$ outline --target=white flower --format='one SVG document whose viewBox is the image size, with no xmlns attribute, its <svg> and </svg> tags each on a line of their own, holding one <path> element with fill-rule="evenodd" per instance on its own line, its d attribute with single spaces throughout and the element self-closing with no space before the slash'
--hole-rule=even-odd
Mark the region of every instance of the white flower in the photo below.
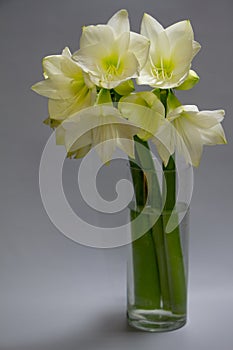
<svg viewBox="0 0 233 350">
<path fill-rule="evenodd" d="M 54 55 L 43 58 L 43 65 L 45 80 L 38 83 L 32 86 L 32 89 L 39 94 L 49 98 L 48 109 L 49 107 L 49 115 L 51 119 L 62 120 L 68 117 L 74 113 L 93 104 L 96 96 L 96 88 L 87 75 L 71 57 L 71 54 L 67 46 L 63 51 L 61 55 Z"/>
<path fill-rule="evenodd" d="M 133 93 L 120 99 L 118 107 L 124 117 L 137 126 L 139 129 L 137 136 L 143 140 L 146 141 L 156 134 L 159 128 L 165 121 L 165 110 L 163 105 L 156 95 L 151 92 L 147 91 L 143 92 Z"/>
<path fill-rule="evenodd" d="M 80 49 L 73 56 L 85 72 L 89 73 L 92 82 L 98 86 L 109 89 L 116 87 L 122 82 L 139 76 L 139 72 L 146 62 L 149 48 L 149 40 L 141 35 L 131 32 L 128 18 L 128 14 L 126 10 L 120 10 L 108 21 L 107 25 L 88 26 L 83 28 L 83 32 L 80 41 Z"/>
<path fill-rule="evenodd" d="M 168 163 L 169 158 L 176 150 L 179 154 L 183 155 L 187 163 L 190 163 L 194 166 L 198 166 L 202 155 L 203 147 L 205 145 L 226 144 L 226 139 L 221 123 L 225 114 L 224 110 L 205 111 L 199 111 L 197 106 L 193 105 L 189 105 L 181 106 L 181 105 L 173 109 L 169 108 L 166 120 L 170 122 L 163 125 L 158 132 L 154 141 L 156 143 L 159 154 L 165 165 Z M 158 142 L 159 139 L 162 142 Z"/>
<path fill-rule="evenodd" d="M 179 22 L 170 26 L 165 29 L 152 17 L 145 13 L 141 25 L 141 34 L 149 38 L 151 42 L 148 60 L 146 64 L 142 70 L 138 79 L 138 84 L 147 84 L 151 86 L 165 89 L 177 87 L 183 83 L 188 75 L 193 57 L 195 56 L 200 49 L 200 45 L 195 41 L 193 31 L 190 23 L 188 20 Z"/>
<path fill-rule="evenodd" d="M 134 142 L 133 137 L 138 131 L 131 123 L 124 119 L 117 108 L 114 108 L 111 101 L 110 92 L 106 90 L 101 90 L 99 94 L 97 102 L 99 104 L 81 111 L 67 119 L 56 129 L 56 134 L 57 144 L 62 144 L 66 146 L 67 153 L 77 158 L 82 157 L 94 146 L 103 163 L 108 162 L 117 146 L 133 159 L 134 157 Z"/>
</svg>

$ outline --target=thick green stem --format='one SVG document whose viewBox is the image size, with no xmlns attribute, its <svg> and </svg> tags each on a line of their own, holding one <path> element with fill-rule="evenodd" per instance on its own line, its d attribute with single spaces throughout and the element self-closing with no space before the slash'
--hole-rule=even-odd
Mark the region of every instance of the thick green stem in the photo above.
<svg viewBox="0 0 233 350">
<path fill-rule="evenodd" d="M 175 206 L 176 200 L 176 170 L 174 158 L 170 157 L 167 167 L 164 167 L 164 177 L 166 181 L 166 185 L 167 193 L 164 208 L 163 216 L 164 230 L 165 244 L 167 260 L 168 277 L 169 285 L 170 297 L 172 308 L 173 313 L 180 314 L 186 314 L 187 290 L 185 274 L 184 261 L 182 249 L 180 236 L 180 232 L 178 220 L 178 213 L 173 215 L 173 220 L 177 222 L 173 231 L 167 233 L 166 230 L 167 224 L 171 216 L 171 213 Z"/>
<path fill-rule="evenodd" d="M 151 229 L 143 235 L 143 236 L 136 240 L 132 242 L 132 257 L 133 261 L 134 283 L 134 304 L 137 309 L 160 309 L 160 289 L 158 269 L 157 261 L 152 238 L 151 233 Z M 139 225 L 144 226 L 144 221 L 149 220 L 148 215 L 141 214 L 141 216 Z M 132 221 L 136 218 L 139 213 L 131 210 L 131 219 Z M 132 235 L 134 232 L 134 226 L 133 221 L 132 224 Z M 136 231 L 141 228 L 135 227 Z"/>
<path fill-rule="evenodd" d="M 135 307 L 142 309 L 156 309 L 160 308 L 160 288 L 158 267 L 157 260 L 151 233 L 151 229 L 138 239 L 134 240 L 134 232 L 140 232 L 139 224 L 142 228 L 148 225 L 148 220 L 150 220 L 149 214 L 140 214 L 141 211 L 146 204 L 147 196 L 147 187 L 145 175 L 139 166 L 136 165 L 130 160 L 130 167 L 134 188 L 136 202 L 136 206 L 135 210 L 131 210 L 131 228 L 133 241 L 132 244 L 132 252 L 134 279 L 134 289 Z M 133 221 L 138 215 L 141 215 L 136 228 Z M 135 149 L 135 156 L 138 163 L 140 166 L 140 160 L 137 152 Z"/>
<path fill-rule="evenodd" d="M 141 273 L 141 271 L 145 266 L 143 262 L 139 269 L 139 256 L 142 256 L 149 253 L 149 260 L 152 255 L 152 251 L 146 244 L 150 243 L 154 248 L 154 259 L 151 264 L 146 266 L 147 272 L 153 274 L 153 270 L 156 270 L 157 285 L 161 287 L 154 291 L 159 294 L 159 300 L 162 300 L 158 306 L 162 306 L 163 309 L 170 310 L 170 300 L 167 271 L 165 248 L 163 230 L 163 221 L 161 215 L 148 233 L 138 240 L 133 245 L 134 254 L 136 263 L 134 274 L 136 281 Z M 162 203 L 160 188 L 153 160 L 149 148 L 148 143 L 136 138 L 136 158 L 139 164 L 145 172 L 145 176 L 143 171 L 131 164 L 131 171 L 134 184 L 135 193 L 137 204 L 142 207 L 145 205 L 147 198 L 148 203 L 151 207 L 160 211 Z M 138 281 L 135 292 L 135 296 L 138 292 L 138 288 L 140 290 Z M 150 189 L 147 191 L 146 186 Z M 142 280 L 140 284 L 144 284 Z M 155 286 L 151 286 L 152 290 Z M 148 218 L 151 216 L 148 213 Z"/>
</svg>

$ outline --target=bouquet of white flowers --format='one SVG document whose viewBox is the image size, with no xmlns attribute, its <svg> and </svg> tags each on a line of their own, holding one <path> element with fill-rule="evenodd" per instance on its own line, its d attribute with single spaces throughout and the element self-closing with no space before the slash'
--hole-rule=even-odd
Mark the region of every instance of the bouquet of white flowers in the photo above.
<svg viewBox="0 0 233 350">
<path fill-rule="evenodd" d="M 164 29 L 161 24 L 148 14 L 143 15 L 140 34 L 130 31 L 128 15 L 127 10 L 120 10 L 105 24 L 84 26 L 80 41 L 80 49 L 72 54 L 66 46 L 61 55 L 46 56 L 43 60 L 44 80 L 34 85 L 32 89 L 39 94 L 49 98 L 48 105 L 49 116 L 44 122 L 56 130 L 56 143 L 66 147 L 68 157 L 75 158 L 83 157 L 94 147 L 103 163 L 109 163 L 117 146 L 128 155 L 135 193 L 136 210 L 131 210 L 131 218 L 136 219 L 144 206 L 161 209 L 156 221 L 138 237 L 135 232 L 140 229 L 132 224 L 132 247 L 134 259 L 133 278 L 133 300 L 130 304 L 128 312 L 130 323 L 139 328 L 153 330 L 162 329 L 173 329 L 184 324 L 186 320 L 187 284 L 182 247 L 180 240 L 180 227 L 175 215 L 176 189 L 176 167 L 175 152 L 184 157 L 186 163 L 198 167 L 200 161 L 204 145 L 225 144 L 226 140 L 221 123 L 224 117 L 224 110 L 200 111 L 196 105 L 183 105 L 175 95 L 175 90 L 187 90 L 192 88 L 199 82 L 199 77 L 191 68 L 192 60 L 200 49 L 200 44 L 195 41 L 192 27 L 189 20 L 178 22 Z M 159 188 L 158 179 L 151 152 L 151 144 L 154 144 L 161 159 L 166 187 Z M 167 224 L 172 215 L 176 224 L 168 234 Z M 136 85 L 147 85 L 146 91 L 135 91 Z M 144 174 L 154 174 L 145 180 Z M 137 314 L 132 312 L 142 310 Z M 166 327 L 167 319 L 170 323 Z"/>
</svg>

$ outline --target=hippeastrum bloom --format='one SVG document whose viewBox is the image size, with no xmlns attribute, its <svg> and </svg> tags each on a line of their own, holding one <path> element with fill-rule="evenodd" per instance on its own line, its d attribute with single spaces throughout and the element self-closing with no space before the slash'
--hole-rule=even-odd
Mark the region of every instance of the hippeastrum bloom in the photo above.
<svg viewBox="0 0 233 350">
<path fill-rule="evenodd" d="M 187 163 L 190 163 L 194 166 L 198 166 L 202 155 L 204 145 L 224 144 L 227 142 L 225 136 L 224 131 L 220 123 L 222 122 L 225 114 L 224 110 L 207 111 L 209 110 L 199 111 L 197 106 L 193 105 L 188 105 L 182 106 L 174 95 L 169 94 L 168 101 L 168 113 L 166 119 L 170 122 L 163 125 L 158 132 L 154 141 L 156 143 L 159 154 L 166 166 L 169 159 L 176 149 L 179 154 L 183 155 Z"/>
<path fill-rule="evenodd" d="M 43 96 L 49 97 L 48 107 L 49 111 L 50 120 L 63 120 L 65 119 L 74 113 L 93 104 L 96 96 L 96 87 L 90 80 L 87 73 L 83 72 L 79 65 L 72 59 L 70 51 L 67 47 L 63 50 L 61 55 L 56 55 L 48 56 L 43 59 L 43 67 L 45 80 L 38 83 L 32 86 L 32 90 Z"/>
<path fill-rule="evenodd" d="M 108 21 L 107 25 L 92 25 L 84 27 L 80 41 L 80 49 L 73 56 L 85 72 L 89 73 L 91 81 L 98 86 L 109 89 L 114 88 L 123 82 L 132 78 L 138 77 L 140 69 L 145 65 L 148 56 L 149 46 L 149 40 L 141 35 L 136 33 L 130 32 L 130 28 L 127 10 L 120 10 Z"/>
<path fill-rule="evenodd" d="M 172 25 L 165 29 L 163 28 L 161 24 L 148 14 L 144 14 L 141 26 L 141 34 L 149 38 L 151 42 L 148 60 L 146 64 L 142 70 L 138 79 L 138 84 L 147 84 L 151 86 L 165 89 L 177 87 L 183 83 L 188 76 L 192 60 L 200 49 L 200 45 L 194 40 L 194 36 L 190 21 L 182 21 Z"/>
<path fill-rule="evenodd" d="M 76 158 L 83 157 L 91 148 L 95 147 L 97 152 L 103 163 L 107 163 L 111 158 L 111 157 L 117 146 L 133 159 L 134 157 L 134 145 L 133 136 L 139 131 L 132 124 L 122 117 L 118 109 L 113 106 L 111 99 L 110 92 L 107 90 L 101 89 L 95 106 L 83 110 L 65 120 L 56 130 L 56 136 L 57 144 L 64 144 L 69 155 Z"/>
<path fill-rule="evenodd" d="M 165 121 L 165 110 L 163 105 L 156 95 L 148 91 L 143 92 L 133 93 L 120 99 L 118 106 L 119 110 L 121 111 L 122 115 L 139 128 L 137 135 L 140 138 L 144 141 L 146 141 L 156 134 L 159 128 Z"/>
</svg>

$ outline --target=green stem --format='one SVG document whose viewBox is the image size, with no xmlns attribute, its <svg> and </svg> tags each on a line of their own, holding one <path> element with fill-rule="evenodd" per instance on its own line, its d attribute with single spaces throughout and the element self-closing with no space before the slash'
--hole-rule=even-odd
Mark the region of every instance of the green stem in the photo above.
<svg viewBox="0 0 233 350">
<path fill-rule="evenodd" d="M 170 157 L 167 167 L 164 167 L 164 177 L 166 181 L 167 193 L 165 202 L 163 215 L 164 225 L 164 232 L 167 261 L 168 277 L 169 285 L 170 297 L 172 308 L 173 313 L 178 314 L 186 314 L 186 308 L 187 290 L 185 274 L 183 253 L 180 238 L 180 233 L 178 221 L 178 214 L 173 214 L 173 220 L 177 221 L 177 224 L 173 231 L 169 233 L 166 233 L 166 227 L 169 220 L 171 216 L 171 213 L 175 206 L 176 200 L 176 168 L 174 158 Z"/>
<path fill-rule="evenodd" d="M 134 287 L 135 307 L 143 309 L 156 309 L 160 308 L 160 296 L 161 294 L 160 289 L 158 265 L 152 237 L 151 229 L 142 236 L 132 242 L 132 255 L 133 261 L 134 283 Z M 141 229 L 147 225 L 150 218 L 149 214 L 142 214 L 141 211 L 146 204 L 147 196 L 147 186 L 144 172 L 140 169 L 141 161 L 135 145 L 135 156 L 138 166 L 130 160 L 130 167 L 134 188 L 136 200 L 136 209 L 131 211 L 131 224 L 132 238 L 134 238 L 134 232 L 140 232 Z M 140 214 L 140 219 L 137 223 L 137 227 L 133 226 L 136 224 L 132 221 Z M 143 161 L 148 161 L 147 156 Z"/>
<path fill-rule="evenodd" d="M 148 143 L 143 141 L 136 137 L 135 140 L 136 150 L 136 159 L 146 174 L 148 185 L 150 191 L 147 193 L 145 186 L 146 185 L 145 176 L 138 166 L 134 171 L 135 165 L 130 167 L 134 184 L 137 205 L 144 206 L 146 202 L 146 198 L 148 194 L 148 202 L 152 208 L 160 210 L 161 208 L 162 202 L 159 184 L 153 160 L 150 151 Z M 150 269 L 152 274 L 154 269 L 156 269 L 157 286 L 160 286 L 161 291 L 161 297 L 159 293 L 159 299 L 162 299 L 162 308 L 169 310 L 170 308 L 170 300 L 167 271 L 164 239 L 163 230 L 163 221 L 161 216 L 160 216 L 149 232 L 147 232 L 143 239 L 148 243 L 150 238 L 150 243 L 154 248 L 154 258 L 150 265 L 147 264 L 147 273 Z M 139 244 L 141 249 L 146 248 L 146 254 L 152 249 L 147 247 L 142 239 L 135 242 L 135 248 L 133 244 L 134 254 L 132 255 L 139 255 Z M 140 270 L 139 267 L 140 263 L 136 263 L 134 274 L 136 281 L 137 279 L 137 271 L 139 268 L 138 274 L 139 276 L 144 268 L 143 261 Z M 145 251 L 142 251 L 141 253 L 142 257 Z M 135 293 L 136 296 L 138 287 L 137 286 Z M 134 260 L 138 262 L 138 257 Z M 152 252 L 150 252 L 150 256 L 152 256 Z M 144 284 L 142 280 L 140 284 Z M 151 286 L 152 290 L 155 287 Z M 160 292 L 158 289 L 156 293 Z M 151 236 L 149 239 L 149 233 Z"/>
<path fill-rule="evenodd" d="M 141 309 L 160 309 L 160 289 L 159 280 L 158 267 L 151 234 L 151 229 L 143 235 L 143 236 L 136 240 L 132 242 L 133 273 L 134 277 L 134 304 L 136 308 Z M 139 225 L 144 226 L 144 221 L 149 220 L 148 215 L 141 214 Z M 133 221 L 140 214 L 131 210 L 131 220 Z M 132 236 L 134 232 L 134 225 L 132 221 Z M 136 231 L 141 228 L 135 227 Z"/>
</svg>

